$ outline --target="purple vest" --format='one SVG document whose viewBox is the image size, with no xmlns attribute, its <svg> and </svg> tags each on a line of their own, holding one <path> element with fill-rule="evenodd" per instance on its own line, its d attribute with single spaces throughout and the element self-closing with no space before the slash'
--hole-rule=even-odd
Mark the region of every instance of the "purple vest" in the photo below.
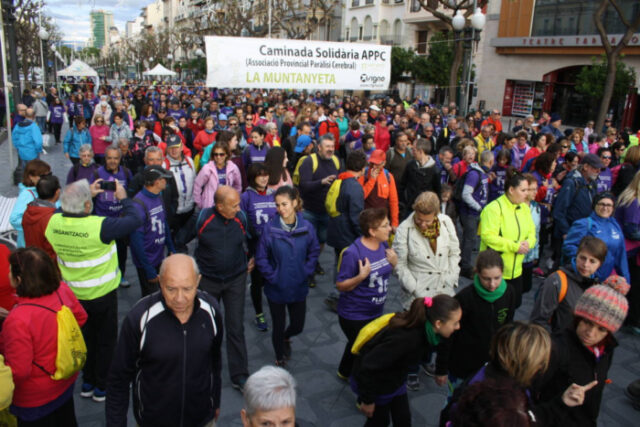
<svg viewBox="0 0 640 427">
<path fill-rule="evenodd" d="M 116 199 L 114 191 L 104 191 L 97 196 L 94 200 L 94 211 L 96 215 L 108 217 L 118 217 L 122 208 L 122 203 Z M 117 173 L 113 174 L 106 170 L 104 165 L 97 170 L 98 179 L 99 177 L 105 181 L 112 181 L 119 180 L 122 185 L 126 188 L 131 177 L 131 172 L 120 166 Z"/>
<path fill-rule="evenodd" d="M 134 198 L 134 205 L 138 213 L 138 216 L 143 219 L 143 224 L 135 231 L 143 233 L 144 239 L 144 251 L 151 266 L 159 266 L 164 257 L 165 237 L 165 231 L 166 220 L 162 198 L 159 194 L 153 198 L 148 191 L 142 189 Z M 132 251 L 133 262 L 136 267 L 142 267 L 142 263 L 138 260 L 134 251 Z M 135 201 L 136 199 L 142 203 Z"/>
</svg>

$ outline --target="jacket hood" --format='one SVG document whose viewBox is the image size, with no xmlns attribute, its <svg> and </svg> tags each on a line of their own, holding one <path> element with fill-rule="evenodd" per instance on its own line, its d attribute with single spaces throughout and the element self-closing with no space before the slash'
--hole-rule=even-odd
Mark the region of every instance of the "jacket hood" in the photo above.
<svg viewBox="0 0 640 427">
<path fill-rule="evenodd" d="M 29 126 L 33 124 L 34 122 L 29 119 L 25 119 L 16 125 L 19 127 L 24 128 Z"/>
<path fill-rule="evenodd" d="M 23 226 L 28 226 L 33 225 L 37 223 L 43 219 L 43 217 L 49 216 L 53 214 L 55 210 L 55 206 L 51 203 L 44 201 L 40 200 L 36 200 L 28 205 L 23 215 L 23 219 L 22 220 Z M 44 203 L 50 204 L 48 206 L 44 204 Z"/>
<path fill-rule="evenodd" d="M 249 185 L 245 191 L 249 191 L 258 195 L 260 195 L 256 189 L 250 186 Z M 269 195 L 275 193 L 275 190 L 272 188 L 267 188 L 266 191 L 266 195 Z"/>
<path fill-rule="evenodd" d="M 471 163 L 473 164 L 469 165 L 469 170 L 472 169 L 474 169 L 484 174 L 486 173 L 482 167 L 477 163 Z"/>
<path fill-rule="evenodd" d="M 436 163 L 433 156 L 429 156 L 429 158 L 425 164 L 424 165 L 420 165 L 419 161 L 418 163 L 418 167 L 421 168 L 428 168 L 434 166 Z"/>
</svg>

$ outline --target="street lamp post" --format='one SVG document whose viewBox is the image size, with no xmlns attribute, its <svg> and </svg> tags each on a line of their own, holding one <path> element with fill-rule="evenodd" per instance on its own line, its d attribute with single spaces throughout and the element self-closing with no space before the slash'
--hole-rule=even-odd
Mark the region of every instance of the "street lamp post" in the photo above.
<svg viewBox="0 0 640 427">
<path fill-rule="evenodd" d="M 170 71 L 173 71 L 173 56 L 170 52 L 167 56 L 167 60 L 169 61 L 170 68 L 169 66 Z M 170 77 L 170 81 L 172 80 L 172 76 L 168 76 Z"/>
<path fill-rule="evenodd" d="M 55 45 L 51 45 L 51 49 L 53 53 L 53 78 L 54 88 L 55 86 L 57 91 L 57 55 L 58 53 Z"/>
<path fill-rule="evenodd" d="M 464 56 L 462 77 L 460 111 L 462 115 L 467 115 L 469 104 L 469 97 L 472 63 L 472 57 L 471 53 L 472 47 L 472 42 L 478 43 L 480 39 L 480 34 L 485 25 L 486 19 L 480 8 L 475 8 L 475 1 L 474 4 L 474 13 L 471 18 L 471 26 L 466 26 L 466 20 L 460 9 L 452 19 L 452 24 L 455 34 L 455 38 L 456 42 L 464 42 Z"/>
<path fill-rule="evenodd" d="M 41 63 L 42 69 L 43 89 L 47 90 L 46 89 L 46 65 L 45 61 L 46 55 L 45 53 L 47 45 L 47 41 L 49 38 L 49 34 L 42 26 L 38 33 L 40 40 L 40 45 Z"/>
</svg>

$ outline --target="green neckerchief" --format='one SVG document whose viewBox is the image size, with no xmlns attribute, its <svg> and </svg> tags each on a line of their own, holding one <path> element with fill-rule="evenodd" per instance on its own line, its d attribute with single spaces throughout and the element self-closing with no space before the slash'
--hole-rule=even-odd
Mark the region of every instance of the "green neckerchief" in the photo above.
<svg viewBox="0 0 640 427">
<path fill-rule="evenodd" d="M 480 282 L 477 273 L 474 277 L 474 286 L 476 291 L 480 297 L 488 302 L 492 303 L 494 302 L 503 296 L 507 288 L 507 284 L 503 278 L 498 288 L 494 291 L 490 292 L 483 287 Z"/>
<path fill-rule="evenodd" d="M 425 323 L 425 329 L 428 342 L 431 346 L 436 347 L 439 343 L 440 339 L 439 337 L 434 330 L 432 325 L 428 319 Z"/>
</svg>

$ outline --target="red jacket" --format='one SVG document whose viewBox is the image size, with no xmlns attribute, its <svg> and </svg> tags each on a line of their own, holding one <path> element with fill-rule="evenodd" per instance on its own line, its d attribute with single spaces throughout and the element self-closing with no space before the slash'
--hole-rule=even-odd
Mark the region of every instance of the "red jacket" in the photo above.
<svg viewBox="0 0 640 427">
<path fill-rule="evenodd" d="M 377 121 L 375 128 L 374 140 L 376 148 L 387 152 L 390 147 L 391 136 L 389 130 L 387 126 L 381 126 Z"/>
<path fill-rule="evenodd" d="M 217 132 L 214 132 L 210 134 L 205 131 L 207 130 L 201 130 L 196 136 L 193 142 L 193 146 L 198 153 L 202 153 L 204 148 L 215 141 L 216 136 Z"/>
<path fill-rule="evenodd" d="M 6 245 L 0 243 L 0 307 L 10 311 L 16 302 L 15 290 L 11 285 L 9 278 L 9 270 L 10 272 L 9 261 L 10 251 Z"/>
<path fill-rule="evenodd" d="M 61 307 L 60 298 L 74 314 L 80 327 L 87 321 L 87 314 L 75 296 L 65 283 L 61 282 L 58 290 L 52 294 L 35 298 L 18 297 L 18 305 L 11 310 L 3 325 L 0 335 L 0 351 L 4 354 L 7 364 L 11 369 L 15 386 L 13 405 L 28 408 L 39 407 L 56 399 L 74 383 L 78 373 L 66 380 L 54 380 L 32 362 L 37 363 L 49 372 L 55 372 L 55 361 L 57 353 L 57 337 L 58 327 L 55 313 L 40 307 L 20 304 L 36 304 L 48 307 L 57 312 Z"/>
<path fill-rule="evenodd" d="M 22 222 L 26 247 L 33 246 L 43 249 L 54 261 L 57 261 L 57 256 L 51 245 L 44 235 L 46 229 L 49 221 L 55 210 L 53 203 L 46 202 L 36 199 L 28 205 L 23 215 Z"/>
<path fill-rule="evenodd" d="M 194 136 L 195 137 L 200 131 L 204 129 L 204 123 L 202 119 L 196 119 L 198 120 L 194 123 L 193 119 L 188 119 L 187 122 L 187 126 L 192 132 Z"/>
</svg>

